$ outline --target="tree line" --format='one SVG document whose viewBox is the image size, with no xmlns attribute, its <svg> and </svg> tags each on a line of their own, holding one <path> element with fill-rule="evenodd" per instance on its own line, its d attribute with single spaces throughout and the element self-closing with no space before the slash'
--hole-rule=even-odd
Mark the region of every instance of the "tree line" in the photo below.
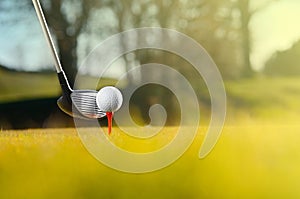
<svg viewBox="0 0 300 199">
<path fill-rule="evenodd" d="M 194 1 L 182 0 L 178 1 L 164 0 L 124 0 L 120 1 L 106 0 L 99 1 L 93 0 L 42 0 L 41 3 L 46 13 L 46 17 L 57 42 L 62 64 L 71 82 L 73 82 L 78 66 L 78 58 L 79 38 L 83 36 L 87 38 L 87 41 L 99 36 L 103 38 L 115 33 L 121 32 L 133 28 L 151 26 L 175 29 L 186 34 L 194 39 L 204 46 L 217 64 L 220 70 L 225 78 L 231 78 L 249 76 L 253 74 L 250 60 L 251 46 L 251 32 L 249 28 L 249 23 L 253 15 L 274 1 L 272 0 L 268 1 L 260 7 L 255 9 L 251 9 L 251 0 L 204 0 Z M 28 11 L 33 12 L 32 2 L 28 0 L 20 2 L 16 0 L 3 0 L 0 4 L 0 11 L 22 13 L 24 17 Z M 138 52 L 136 58 L 141 62 L 145 62 L 151 54 Z M 86 54 L 90 51 L 93 45 L 85 44 Z M 6 20 L 7 23 L 13 20 L 18 20 L 16 15 L 14 19 Z M 126 63 L 127 70 L 129 68 L 128 63 Z M 125 56 L 124 60 L 128 62 Z"/>
</svg>

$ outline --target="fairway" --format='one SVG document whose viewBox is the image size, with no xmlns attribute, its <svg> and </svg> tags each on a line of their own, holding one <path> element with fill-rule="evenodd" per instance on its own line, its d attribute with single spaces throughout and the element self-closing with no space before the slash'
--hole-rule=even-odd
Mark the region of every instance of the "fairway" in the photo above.
<svg viewBox="0 0 300 199">
<path fill-rule="evenodd" d="M 188 150 L 178 161 L 166 168 L 155 172 L 144 174 L 128 174 L 113 170 L 105 166 L 92 157 L 86 150 L 82 144 L 74 129 L 42 129 L 18 131 L 0 131 L 0 198 L 26 198 L 30 199 L 41 198 L 163 198 L 229 198 L 300 198 L 300 192 L 298 188 L 300 176 L 300 155 L 299 134 L 300 126 L 291 125 L 287 126 L 279 125 L 240 125 L 238 126 L 225 126 L 220 139 L 213 151 L 205 159 L 198 159 L 199 148 L 203 140 L 205 128 L 201 127 L 194 142 Z M 174 131 L 174 127 L 168 127 L 163 130 L 160 138 L 164 143 L 163 136 L 168 140 Z M 118 134 L 120 130 L 114 127 L 112 133 Z M 127 138 L 123 137 L 122 142 L 126 143 Z"/>
</svg>

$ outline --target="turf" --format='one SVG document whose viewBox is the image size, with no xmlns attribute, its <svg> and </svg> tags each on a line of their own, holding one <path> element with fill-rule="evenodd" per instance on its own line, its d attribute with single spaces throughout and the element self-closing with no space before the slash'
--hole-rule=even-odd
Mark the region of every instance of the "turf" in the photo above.
<svg viewBox="0 0 300 199">
<path fill-rule="evenodd" d="M 223 133 L 218 143 L 210 155 L 201 160 L 197 158 L 198 151 L 204 136 L 205 128 L 200 128 L 197 137 L 189 149 L 177 162 L 162 170 L 146 174 L 127 174 L 109 168 L 100 163 L 89 154 L 83 146 L 74 129 L 42 129 L 18 131 L 1 131 L 0 136 L 0 198 L 28 198 L 32 199 L 39 198 L 156 198 L 207 198 L 211 199 L 254 198 L 300 198 L 300 191 L 298 187 L 300 176 L 300 155 L 299 134 L 300 126 L 296 125 L 285 126 L 277 124 L 278 125 L 261 125 L 225 126 Z M 163 135 L 169 135 L 174 133 L 173 127 L 163 129 Z M 113 133 L 118 134 L 121 130 L 114 128 Z M 122 142 L 126 143 L 125 137 Z"/>
</svg>

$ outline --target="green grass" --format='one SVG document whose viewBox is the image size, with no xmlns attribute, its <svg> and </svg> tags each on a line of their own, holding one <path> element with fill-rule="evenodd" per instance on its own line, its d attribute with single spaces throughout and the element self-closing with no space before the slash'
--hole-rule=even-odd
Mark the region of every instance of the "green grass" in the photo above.
<svg viewBox="0 0 300 199">
<path fill-rule="evenodd" d="M 45 97 L 58 96 L 60 92 L 59 85 L 57 78 L 54 74 L 50 74 L 28 73 L 20 73 L 2 70 L 0 68 L 0 102 L 14 101 L 22 99 L 29 99 Z"/>
<path fill-rule="evenodd" d="M 43 129 L 19 131 L 2 131 L 0 135 L 0 198 L 72 198 L 76 199 L 83 198 L 207 198 L 211 199 L 254 198 L 300 198 L 300 192 L 298 188 L 300 176 L 300 155 L 299 134 L 300 126 L 273 125 L 269 126 L 244 126 L 226 126 L 218 143 L 210 155 L 201 160 L 196 157 L 204 136 L 204 128 L 200 128 L 196 140 L 189 149 L 177 162 L 162 170 L 146 174 L 129 174 L 116 171 L 109 168 L 96 161 L 84 148 L 74 129 Z M 164 128 L 165 135 L 173 133 L 174 128 Z M 114 128 L 113 133 L 120 134 L 120 129 Z M 122 140 L 126 143 L 127 139 Z"/>
<path fill-rule="evenodd" d="M 282 123 L 283 124 L 298 124 L 300 109 L 300 79 L 296 77 L 292 78 L 276 77 L 278 78 L 264 77 L 234 81 L 227 81 L 225 84 L 228 100 L 228 118 L 234 125 L 239 124 L 239 119 L 243 125 L 246 122 L 253 124 L 261 123 L 266 124 Z"/>
</svg>

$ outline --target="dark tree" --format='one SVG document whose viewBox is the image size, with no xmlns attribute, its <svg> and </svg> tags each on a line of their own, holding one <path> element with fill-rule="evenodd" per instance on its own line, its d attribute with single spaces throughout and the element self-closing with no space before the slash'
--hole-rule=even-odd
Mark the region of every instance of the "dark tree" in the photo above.
<svg viewBox="0 0 300 199">
<path fill-rule="evenodd" d="M 249 28 L 249 24 L 252 14 L 251 12 L 250 14 L 250 4 L 249 0 L 239 0 L 241 1 L 237 1 L 238 7 L 240 9 L 241 17 L 241 27 L 242 47 L 244 64 L 243 75 L 248 76 L 252 76 L 253 72 L 250 59 L 251 47 L 251 36 Z"/>
<path fill-rule="evenodd" d="M 298 41 L 289 49 L 283 51 L 279 51 L 277 52 L 268 60 L 264 69 L 264 73 L 268 75 L 275 76 L 299 76 L 300 74 L 300 57 L 299 59 L 300 51 L 300 41 Z"/>
<path fill-rule="evenodd" d="M 86 24 L 89 17 L 90 9 L 92 8 L 93 2 L 88 0 L 51 0 L 53 1 L 48 1 L 44 9 L 46 13 L 46 17 L 53 32 L 56 38 L 58 46 L 60 58 L 63 67 L 69 80 L 71 85 L 73 85 L 77 71 L 77 52 L 76 52 L 78 45 L 78 38 L 82 31 L 86 28 Z"/>
</svg>

